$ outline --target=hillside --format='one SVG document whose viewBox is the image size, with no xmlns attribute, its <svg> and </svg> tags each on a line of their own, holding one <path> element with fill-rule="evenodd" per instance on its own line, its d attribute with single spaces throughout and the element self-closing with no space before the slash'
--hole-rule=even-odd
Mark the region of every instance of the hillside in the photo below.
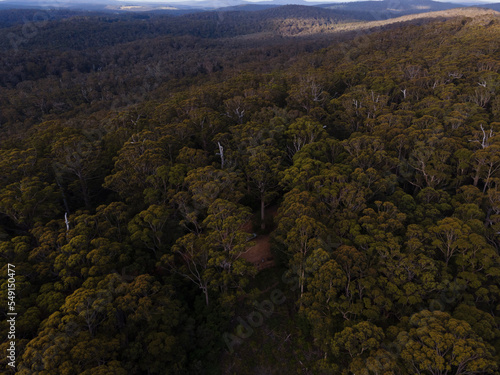
<svg viewBox="0 0 500 375">
<path fill-rule="evenodd" d="M 490 9 L 497 10 L 495 11 L 500 11 L 500 3 L 495 3 L 491 4 L 487 4 L 487 7 Z"/>
<path fill-rule="evenodd" d="M 497 19 L 500 13 L 491 9 L 467 7 L 468 8 L 457 8 L 440 11 L 419 13 L 396 17 L 385 20 L 362 22 L 347 22 L 331 27 L 327 27 L 322 30 L 323 33 L 328 32 L 336 34 L 344 32 L 355 31 L 362 34 L 365 30 L 376 30 L 381 28 L 388 27 L 404 23 L 414 23 L 427 22 L 434 19 L 446 20 L 461 17 L 469 17 L 479 19 L 485 18 L 488 19 Z"/>
<path fill-rule="evenodd" d="M 500 359 L 500 16 L 495 10 L 463 8 L 366 21 L 351 10 L 294 5 L 249 11 L 206 12 L 177 16 L 150 13 L 102 14 L 55 11 L 40 19 L 30 10 L 9 11 L 0 32 L 0 220 L 1 315 L 0 328 L 3 373 L 21 375 L 307 374 L 498 374 Z M 28 16 L 28 22 L 16 23 L 18 14 Z"/>
<path fill-rule="evenodd" d="M 80 50 L 107 46 L 162 36 L 176 36 L 189 35 L 202 38 L 212 38 L 231 37 L 265 31 L 274 31 L 289 19 L 301 19 L 301 23 L 309 27 L 336 24 L 356 20 L 344 11 L 335 11 L 309 6 L 290 5 L 256 11 L 210 11 L 183 15 L 176 17 L 154 13 L 136 14 L 99 14 L 62 11 L 53 11 L 38 14 L 32 11 L 0 11 L 0 25 L 5 26 L 0 31 L 0 50 L 19 48 L 29 50 L 43 46 L 47 49 L 70 50 Z M 35 26 L 28 38 L 24 36 L 26 24 Z M 14 26 L 12 19 L 17 19 L 24 18 L 28 21 Z M 53 21 L 47 24 L 48 19 Z"/>
<path fill-rule="evenodd" d="M 460 7 L 460 5 L 449 2 L 441 2 L 429 0 L 402 0 L 398 1 L 388 0 L 383 0 L 381 1 L 359 1 L 344 3 L 323 4 L 318 6 L 328 9 L 347 11 L 366 15 L 364 19 L 369 20 L 377 20 L 391 18 L 404 15 L 411 14 L 446 10 Z"/>
</svg>

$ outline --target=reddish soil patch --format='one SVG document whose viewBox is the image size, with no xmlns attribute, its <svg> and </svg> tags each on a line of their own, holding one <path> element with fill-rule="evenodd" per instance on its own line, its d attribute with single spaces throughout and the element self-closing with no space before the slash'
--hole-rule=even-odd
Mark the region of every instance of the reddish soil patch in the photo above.
<svg viewBox="0 0 500 375">
<path fill-rule="evenodd" d="M 246 232 L 251 233 L 253 232 L 253 228 L 252 221 L 250 220 L 245 223 L 245 224 L 241 226 L 241 229 Z"/>
<path fill-rule="evenodd" d="M 275 264 L 273 256 L 270 249 L 270 235 L 259 235 L 251 240 L 256 244 L 249 248 L 246 252 L 241 255 L 241 257 L 249 262 L 254 264 L 258 270 L 262 270 L 266 268 L 273 267 Z M 272 206 L 266 209 L 266 216 L 270 216 L 274 217 L 277 212 L 277 206 Z M 253 233 L 252 222 L 251 220 L 243 225 L 242 229 L 250 234 Z"/>
<path fill-rule="evenodd" d="M 260 270 L 274 266 L 275 264 L 270 248 L 270 235 L 259 235 L 252 240 L 256 244 L 249 248 L 246 252 L 241 255 L 242 258 L 252 263 Z"/>
</svg>

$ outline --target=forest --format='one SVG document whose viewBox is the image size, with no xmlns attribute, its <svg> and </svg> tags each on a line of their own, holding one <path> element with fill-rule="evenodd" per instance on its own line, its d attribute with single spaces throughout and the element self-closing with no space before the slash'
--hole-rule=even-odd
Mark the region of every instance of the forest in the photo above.
<svg viewBox="0 0 500 375">
<path fill-rule="evenodd" d="M 27 11 L 21 25 L 9 10 L 0 29 L 0 288 L 1 374 L 29 375 L 300 374 L 422 374 L 431 375 L 500 374 L 500 18 L 497 12 L 479 8 L 367 24 L 353 15 L 296 5 L 251 12 L 208 12 L 179 16 L 52 13 Z"/>
</svg>

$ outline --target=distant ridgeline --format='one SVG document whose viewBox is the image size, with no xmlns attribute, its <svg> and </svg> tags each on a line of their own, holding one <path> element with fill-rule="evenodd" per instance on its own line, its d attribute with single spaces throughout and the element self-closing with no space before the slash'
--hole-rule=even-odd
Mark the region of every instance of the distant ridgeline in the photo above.
<svg viewBox="0 0 500 375">
<path fill-rule="evenodd" d="M 209 11 L 179 15 L 129 12 L 26 9 L 0 11 L 0 240 L 2 305 L 0 328 L 3 373 L 26 375 L 82 374 L 86 375 L 267 373 L 272 374 L 498 374 L 500 359 L 500 25 L 497 11 L 477 8 L 443 9 L 451 5 L 430 2 L 404 3 L 390 11 L 387 1 L 370 4 L 271 7 L 253 11 Z M 408 14 L 423 10 L 440 10 L 432 13 Z"/>
</svg>

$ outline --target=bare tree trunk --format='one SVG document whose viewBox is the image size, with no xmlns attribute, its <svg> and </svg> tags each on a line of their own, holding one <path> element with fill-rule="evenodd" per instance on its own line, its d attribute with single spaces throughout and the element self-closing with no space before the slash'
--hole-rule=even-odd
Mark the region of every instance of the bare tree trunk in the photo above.
<svg viewBox="0 0 500 375">
<path fill-rule="evenodd" d="M 203 290 L 205 297 L 207 307 L 209 304 L 208 290 L 207 287 L 204 287 Z"/>
<path fill-rule="evenodd" d="M 264 230 L 265 228 L 265 207 L 264 194 L 262 194 L 261 197 L 261 229 Z"/>
</svg>

